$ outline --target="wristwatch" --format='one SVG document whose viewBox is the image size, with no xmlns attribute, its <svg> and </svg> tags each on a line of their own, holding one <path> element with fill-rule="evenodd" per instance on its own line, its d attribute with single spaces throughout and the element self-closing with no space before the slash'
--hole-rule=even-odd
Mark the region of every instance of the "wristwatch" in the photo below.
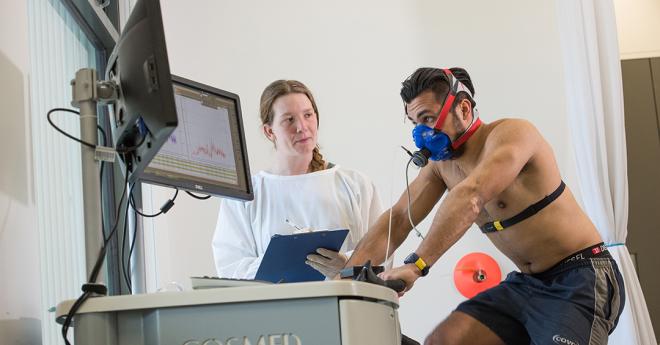
<svg viewBox="0 0 660 345">
<path fill-rule="evenodd" d="M 423 259 L 419 257 L 416 253 L 413 252 L 404 259 L 404 264 L 415 264 L 416 268 L 417 266 L 421 273 L 421 276 L 426 276 L 428 273 L 430 268 Z"/>
</svg>

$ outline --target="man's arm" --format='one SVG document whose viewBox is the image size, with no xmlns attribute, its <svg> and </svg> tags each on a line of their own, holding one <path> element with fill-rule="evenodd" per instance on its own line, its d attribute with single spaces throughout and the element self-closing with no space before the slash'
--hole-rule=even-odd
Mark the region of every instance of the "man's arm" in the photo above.
<svg viewBox="0 0 660 345">
<path fill-rule="evenodd" d="M 370 260 L 375 264 L 380 264 L 385 260 L 388 237 L 388 231 L 390 224 L 390 210 L 392 214 L 391 235 L 389 252 L 390 256 L 403 242 L 412 228 L 408 218 L 408 197 L 405 189 L 402 195 L 392 208 L 385 211 L 370 228 L 365 237 L 360 240 L 346 266 L 361 265 Z M 411 218 L 416 225 L 426 217 L 446 190 L 445 182 L 433 171 L 433 167 L 429 165 L 421 170 L 419 174 L 410 185 L 411 209 Z"/>
<path fill-rule="evenodd" d="M 436 213 L 428 234 L 415 252 L 429 265 L 433 265 L 467 230 L 474 222 L 486 203 L 498 195 L 512 184 L 525 164 L 531 160 L 541 143 L 541 137 L 537 130 L 529 122 L 522 120 L 507 120 L 492 131 L 486 141 L 482 154 L 484 158 L 467 177 L 450 191 Z M 383 274 L 384 279 L 404 279 L 409 289 L 420 274 L 419 269 L 412 263 Z"/>
</svg>

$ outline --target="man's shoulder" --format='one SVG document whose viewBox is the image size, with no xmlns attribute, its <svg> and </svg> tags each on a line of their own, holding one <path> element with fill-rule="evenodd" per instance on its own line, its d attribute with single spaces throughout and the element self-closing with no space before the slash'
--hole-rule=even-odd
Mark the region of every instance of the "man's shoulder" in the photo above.
<svg viewBox="0 0 660 345">
<path fill-rule="evenodd" d="M 492 122 L 489 124 L 495 131 L 496 129 L 501 131 L 505 130 L 518 129 L 532 129 L 536 130 L 536 128 L 529 120 L 518 118 L 503 118 Z"/>
<path fill-rule="evenodd" d="M 516 118 L 504 118 L 488 124 L 489 130 L 486 142 L 513 142 L 524 141 L 536 138 L 540 135 L 536 127 L 528 120 Z"/>
</svg>

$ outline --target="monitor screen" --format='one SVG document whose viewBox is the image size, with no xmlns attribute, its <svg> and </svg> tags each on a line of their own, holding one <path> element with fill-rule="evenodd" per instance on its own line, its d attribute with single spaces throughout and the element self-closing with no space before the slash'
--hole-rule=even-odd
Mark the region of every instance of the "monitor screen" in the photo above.
<svg viewBox="0 0 660 345">
<path fill-rule="evenodd" d="M 180 188 L 185 190 L 246 200 L 251 200 L 253 195 L 242 121 L 239 97 L 235 94 L 172 75 L 175 105 L 178 119 L 178 125 L 146 168 L 140 178 L 144 182 Z"/>
</svg>

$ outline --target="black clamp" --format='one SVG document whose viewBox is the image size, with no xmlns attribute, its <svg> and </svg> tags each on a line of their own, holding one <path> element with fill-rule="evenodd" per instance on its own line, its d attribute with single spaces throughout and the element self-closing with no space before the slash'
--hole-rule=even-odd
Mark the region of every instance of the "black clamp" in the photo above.
<svg viewBox="0 0 660 345">
<path fill-rule="evenodd" d="M 82 291 L 86 293 L 93 293 L 98 295 L 103 296 L 107 295 L 107 288 L 105 285 L 97 283 L 86 283 L 82 285 Z"/>
</svg>

